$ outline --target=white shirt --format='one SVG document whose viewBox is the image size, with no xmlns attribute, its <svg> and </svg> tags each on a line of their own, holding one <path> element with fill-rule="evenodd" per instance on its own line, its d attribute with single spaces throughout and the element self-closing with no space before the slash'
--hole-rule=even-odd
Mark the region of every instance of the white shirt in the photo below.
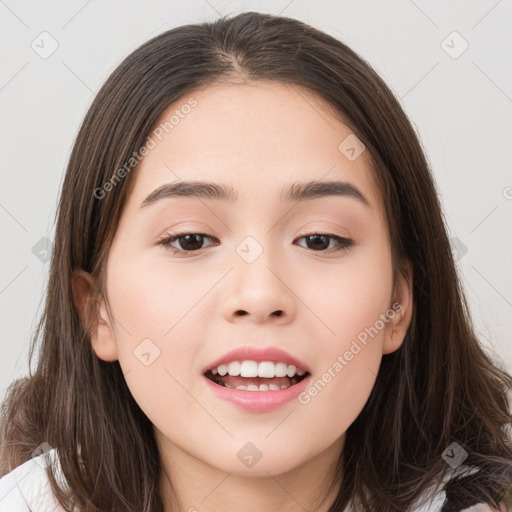
<svg viewBox="0 0 512 512">
<path fill-rule="evenodd" d="M 46 473 L 46 464 L 55 464 L 58 481 L 64 482 L 58 461 L 56 450 L 52 449 L 45 453 L 30 459 L 0 479 L 0 512 L 64 512 L 64 510 L 58 503 L 54 497 Z M 440 512 L 445 498 L 445 492 L 442 490 L 433 496 L 426 494 L 424 498 L 418 500 L 418 507 L 413 510 L 417 512 Z M 477 504 L 460 512 L 493 512 L 487 505 Z"/>
<path fill-rule="evenodd" d="M 54 497 L 49 481 L 46 474 L 46 466 L 47 464 L 56 462 L 56 450 L 52 449 L 47 452 L 32 458 L 16 468 L 0 479 L 0 512 L 64 512 L 64 510 L 58 503 Z M 59 464 L 56 469 L 61 469 Z M 57 477 L 61 474 L 57 472 Z"/>
</svg>

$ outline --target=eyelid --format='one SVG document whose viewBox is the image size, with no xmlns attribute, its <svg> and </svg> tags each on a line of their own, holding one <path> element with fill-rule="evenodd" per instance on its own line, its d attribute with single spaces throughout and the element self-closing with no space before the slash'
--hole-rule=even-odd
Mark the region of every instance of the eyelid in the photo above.
<svg viewBox="0 0 512 512">
<path fill-rule="evenodd" d="M 316 235 L 314 234 L 343 238 L 350 238 L 350 236 L 348 235 L 343 235 L 332 230 L 331 229 L 319 228 L 310 228 L 300 233 L 297 237 L 298 238 L 310 235 Z"/>
<path fill-rule="evenodd" d="M 179 228 L 175 230 L 169 229 L 167 230 L 161 235 L 163 239 L 164 237 L 177 236 L 183 236 L 189 234 L 200 234 L 209 236 L 213 237 L 215 236 L 200 228 Z"/>
<path fill-rule="evenodd" d="M 352 238 L 351 233 L 347 226 L 337 222 L 330 221 L 326 221 L 316 220 L 318 221 L 313 221 L 313 225 L 309 222 L 302 226 L 299 230 L 300 236 L 304 236 L 312 234 L 322 234 L 334 236 L 337 236 L 341 238 Z"/>
</svg>

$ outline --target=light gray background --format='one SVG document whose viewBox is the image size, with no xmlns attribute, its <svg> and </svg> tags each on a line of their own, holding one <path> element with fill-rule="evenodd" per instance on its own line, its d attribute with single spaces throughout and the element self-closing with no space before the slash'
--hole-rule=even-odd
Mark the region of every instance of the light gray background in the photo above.
<svg viewBox="0 0 512 512">
<path fill-rule="evenodd" d="M 53 240 L 56 204 L 69 154 L 79 126 L 98 89 L 121 60 L 149 38 L 177 25 L 215 19 L 221 14 L 235 14 L 248 9 L 298 18 L 342 40 L 370 62 L 400 99 L 417 130 L 435 174 L 451 236 L 457 239 L 454 243 L 460 272 L 478 331 L 485 346 L 496 353 L 497 363 L 512 372 L 512 191 L 511 154 L 512 116 L 511 27 L 512 9 L 510 0 L 449 1 L 396 0 L 384 2 L 353 0 L 218 1 L 210 0 L 178 1 L 74 0 L 49 2 L 0 0 L 1 45 L 0 64 L 0 139 L 2 143 L 0 194 L 1 260 L 0 283 L 0 400 L 14 377 L 28 373 L 28 348 L 48 277 L 48 264 L 32 252 L 43 237 Z M 32 47 L 49 50 L 51 41 L 44 31 L 59 43 L 55 52 L 44 60 Z M 470 45 L 467 50 L 455 59 L 465 41 Z"/>
</svg>

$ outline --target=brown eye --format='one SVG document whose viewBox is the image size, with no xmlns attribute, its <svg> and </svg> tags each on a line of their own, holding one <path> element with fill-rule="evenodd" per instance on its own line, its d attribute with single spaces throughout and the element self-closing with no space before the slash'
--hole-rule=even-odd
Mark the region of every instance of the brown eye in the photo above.
<svg viewBox="0 0 512 512">
<path fill-rule="evenodd" d="M 216 240 L 213 236 L 201 233 L 183 233 L 171 235 L 158 243 L 175 253 L 187 253 L 196 252 L 204 248 L 203 246 L 205 239 Z M 335 235 L 315 233 L 298 238 L 306 240 L 306 248 L 316 252 L 332 252 L 348 248 L 354 244 L 353 240 Z"/>
<path fill-rule="evenodd" d="M 198 233 L 182 233 L 184 234 L 172 235 L 158 243 L 174 252 L 193 252 L 204 248 L 203 245 L 205 238 L 213 239 L 214 238 L 206 234 Z M 176 242 L 179 247 L 171 245 Z"/>
<path fill-rule="evenodd" d="M 301 237 L 300 239 L 306 239 L 306 248 L 310 249 L 316 252 L 331 252 L 331 250 L 338 251 L 336 250 L 346 249 L 354 244 L 353 240 L 333 235 L 316 233 Z M 329 247 L 331 242 L 335 242 L 334 246 Z"/>
</svg>

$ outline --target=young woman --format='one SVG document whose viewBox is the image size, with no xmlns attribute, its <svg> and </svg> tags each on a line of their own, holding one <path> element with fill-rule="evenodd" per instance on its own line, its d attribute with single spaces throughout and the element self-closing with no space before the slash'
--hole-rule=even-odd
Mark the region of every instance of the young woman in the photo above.
<svg viewBox="0 0 512 512">
<path fill-rule="evenodd" d="M 372 68 L 343 43 L 295 19 L 249 12 L 230 18 L 172 29 L 150 40 L 125 59 L 98 93 L 82 124 L 71 155 L 61 193 L 45 310 L 31 348 L 41 342 L 36 373 L 14 382 L 2 408 L 0 510 L 160 511 L 286 511 L 353 512 L 505 510 L 512 473 L 510 376 L 495 366 L 477 340 L 457 274 L 433 179 L 415 132 L 397 100 Z"/>
</svg>

